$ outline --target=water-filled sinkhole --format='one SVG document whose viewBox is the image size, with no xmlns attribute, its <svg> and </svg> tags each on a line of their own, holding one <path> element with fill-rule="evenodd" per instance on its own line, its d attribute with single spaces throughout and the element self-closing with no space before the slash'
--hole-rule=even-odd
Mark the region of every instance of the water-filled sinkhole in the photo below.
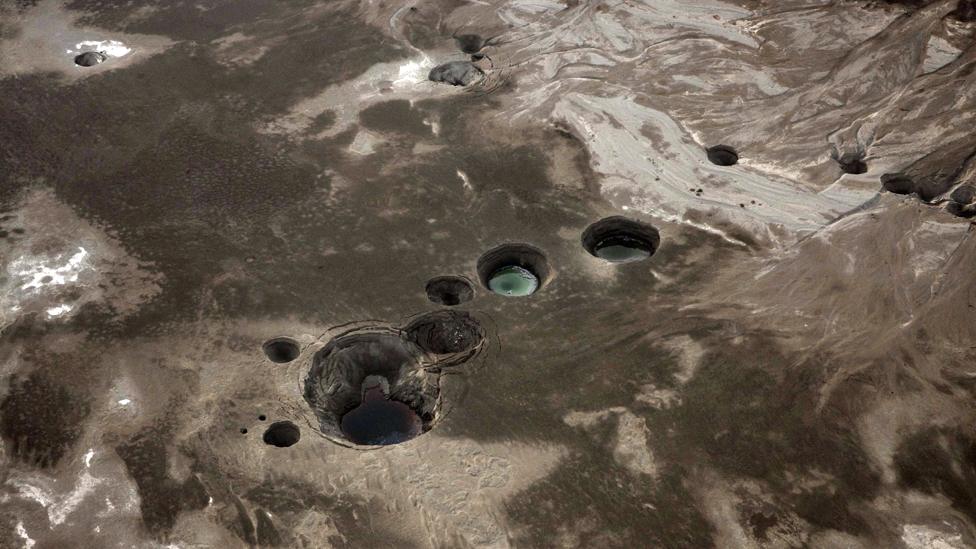
<svg viewBox="0 0 976 549">
<path fill-rule="evenodd" d="M 501 245 L 483 254 L 478 263 L 477 268 L 481 284 L 494 293 L 509 297 L 521 297 L 531 295 L 543 287 L 550 277 L 550 270 L 544 254 L 538 249 L 530 245 L 518 243 Z"/>
<path fill-rule="evenodd" d="M 488 286 L 491 291 L 498 294 L 508 296 L 525 296 L 533 294 L 538 288 L 539 284 L 538 277 L 528 269 L 515 265 L 509 265 L 500 268 L 489 277 Z"/>
<path fill-rule="evenodd" d="M 364 390 L 363 399 L 359 405 L 342 416 L 340 426 L 342 434 L 350 441 L 359 445 L 385 445 L 398 444 L 414 438 L 422 432 L 423 423 L 418 415 L 407 404 L 388 398 L 379 382 Z"/>
<path fill-rule="evenodd" d="M 440 408 L 439 371 L 427 369 L 426 354 L 423 349 L 405 338 L 402 331 L 383 328 L 368 328 L 337 336 L 313 356 L 311 366 L 304 380 L 304 397 L 317 418 L 319 432 L 336 441 L 357 444 L 387 444 L 391 442 L 369 442 L 378 440 L 403 442 L 402 432 L 411 433 L 410 438 L 430 429 Z M 382 389 L 383 399 L 405 405 L 420 421 L 419 431 L 384 431 L 387 427 L 400 429 L 407 421 L 395 421 L 387 417 L 400 411 L 405 418 L 408 414 L 396 404 L 388 402 L 366 403 L 364 396 L 377 397 L 376 393 L 368 393 L 368 389 L 378 385 Z M 362 427 L 362 423 L 371 419 L 384 418 L 377 427 Z"/>
<path fill-rule="evenodd" d="M 446 409 L 457 402 L 448 402 L 459 395 L 458 376 L 446 376 L 448 372 L 463 373 L 470 365 L 466 365 L 486 348 L 487 336 L 479 321 L 468 312 L 445 309 L 416 316 L 402 328 L 383 326 L 366 326 L 350 330 L 334 337 L 313 356 L 303 379 L 304 398 L 314 415 L 317 431 L 341 445 L 375 446 L 401 443 L 427 432 L 434 426 Z"/>
<path fill-rule="evenodd" d="M 584 248 L 592 255 L 613 263 L 625 263 L 643 260 L 652 256 L 658 248 L 660 243 L 660 236 L 658 230 L 649 224 L 620 216 L 613 216 L 601 220 L 589 226 L 581 236 L 581 241 Z"/>
</svg>

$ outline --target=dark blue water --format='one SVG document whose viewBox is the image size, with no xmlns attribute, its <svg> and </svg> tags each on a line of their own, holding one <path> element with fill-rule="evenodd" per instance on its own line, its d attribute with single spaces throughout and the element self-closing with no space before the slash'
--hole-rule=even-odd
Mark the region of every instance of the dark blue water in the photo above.
<svg viewBox="0 0 976 549">
<path fill-rule="evenodd" d="M 418 415 L 408 406 L 400 402 L 388 399 L 380 387 L 373 387 L 367 391 L 361 404 L 343 416 L 340 425 L 341 430 L 349 441 L 362 445 L 388 445 L 402 443 L 419 435 L 422 429 L 422 423 Z"/>
</svg>

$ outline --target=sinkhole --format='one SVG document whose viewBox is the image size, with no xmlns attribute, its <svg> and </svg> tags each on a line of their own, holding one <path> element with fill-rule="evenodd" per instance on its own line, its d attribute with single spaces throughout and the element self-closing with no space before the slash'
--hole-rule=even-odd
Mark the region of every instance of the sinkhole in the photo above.
<svg viewBox="0 0 976 549">
<path fill-rule="evenodd" d="M 472 285 L 466 278 L 458 276 L 441 276 L 433 278 L 427 282 L 425 289 L 428 299 L 434 303 L 447 306 L 455 306 L 470 301 L 474 296 L 474 289 Z"/>
<path fill-rule="evenodd" d="M 420 316 L 409 323 L 404 329 L 405 338 L 423 351 L 437 355 L 449 355 L 461 353 L 475 353 L 485 341 L 486 337 L 481 325 L 476 319 L 466 312 L 450 310 L 444 310 L 428 313 Z"/>
<path fill-rule="evenodd" d="M 458 376 L 446 376 L 453 368 L 472 360 L 486 348 L 487 337 L 479 321 L 467 312 L 446 309 L 418 315 L 403 327 L 369 326 L 352 329 L 333 338 L 313 355 L 303 381 L 304 398 L 314 415 L 317 431 L 334 442 L 349 446 L 379 446 L 402 443 L 430 431 L 450 406 L 444 402 L 460 395 Z"/>
<path fill-rule="evenodd" d="M 297 342 L 287 337 L 279 337 L 266 341 L 262 348 L 268 359 L 276 363 L 287 363 L 295 360 L 300 354 L 300 348 Z"/>
<path fill-rule="evenodd" d="M 108 56 L 103 53 L 94 51 L 88 51 L 75 56 L 74 61 L 75 64 L 82 67 L 91 67 L 101 63 L 107 60 Z"/>
<path fill-rule="evenodd" d="M 660 238 L 659 231 L 652 225 L 635 220 L 620 216 L 605 218 L 590 225 L 581 235 L 581 241 L 584 249 L 592 255 L 613 263 L 625 263 L 639 261 L 649 258 L 655 253 L 660 244 Z"/>
<path fill-rule="evenodd" d="M 262 438 L 266 444 L 277 447 L 289 447 L 297 443 L 300 439 L 300 430 L 297 425 L 289 421 L 279 421 L 270 425 L 266 430 Z"/>
<path fill-rule="evenodd" d="M 713 164 L 721 166 L 731 166 L 737 164 L 739 159 L 738 153 L 733 147 L 726 145 L 716 145 L 706 149 L 707 158 Z"/>
<path fill-rule="evenodd" d="M 865 163 L 863 153 L 846 153 L 837 158 L 838 164 L 844 173 L 855 175 L 863 174 L 868 171 L 867 164 Z"/>
<path fill-rule="evenodd" d="M 915 184 L 912 178 L 902 173 L 888 173 L 881 176 L 881 181 L 883 189 L 891 193 L 905 195 L 915 192 L 916 188 Z"/>
<path fill-rule="evenodd" d="M 487 44 L 488 40 L 483 39 L 479 34 L 462 34 L 453 36 L 458 48 L 464 53 L 469 54 L 474 54 L 480 52 Z"/>
<path fill-rule="evenodd" d="M 440 409 L 439 371 L 427 368 L 426 354 L 420 347 L 403 337 L 403 331 L 384 328 L 365 328 L 335 337 L 313 356 L 311 366 L 304 380 L 304 397 L 318 420 L 319 431 L 331 440 L 359 445 L 382 445 L 402 442 L 430 429 Z"/>
<path fill-rule="evenodd" d="M 428 80 L 435 82 L 445 83 L 456 86 L 467 86 L 475 83 L 481 80 L 485 75 L 484 71 L 470 61 L 452 61 L 435 66 L 428 74 Z"/>
<path fill-rule="evenodd" d="M 550 279 L 550 269 L 544 254 L 539 249 L 527 244 L 516 243 L 501 245 L 483 254 L 476 265 L 480 281 L 488 289 L 494 293 L 508 297 L 521 297 L 531 295 L 543 287 Z"/>
</svg>

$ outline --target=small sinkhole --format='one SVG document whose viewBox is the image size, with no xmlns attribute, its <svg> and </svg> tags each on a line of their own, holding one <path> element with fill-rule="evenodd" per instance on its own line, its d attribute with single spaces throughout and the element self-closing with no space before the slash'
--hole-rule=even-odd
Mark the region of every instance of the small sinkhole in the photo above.
<svg viewBox="0 0 976 549">
<path fill-rule="evenodd" d="M 266 444 L 278 447 L 289 447 L 297 443 L 300 439 L 300 430 L 297 425 L 289 421 L 281 421 L 271 424 L 266 430 L 263 436 L 263 440 Z"/>
<path fill-rule="evenodd" d="M 296 359 L 300 354 L 300 348 L 297 342 L 287 337 L 279 337 L 266 341 L 263 346 L 263 350 L 269 360 L 276 363 L 287 363 Z"/>
<path fill-rule="evenodd" d="M 731 166 L 737 164 L 739 160 L 739 156 L 737 152 L 733 147 L 726 145 L 716 145 L 706 149 L 707 158 L 713 164 L 721 166 Z"/>
<path fill-rule="evenodd" d="M 866 173 L 868 170 L 867 164 L 865 163 L 863 153 L 846 153 L 838 158 L 837 161 L 843 172 L 848 174 L 857 175 Z"/>
<path fill-rule="evenodd" d="M 426 293 L 429 300 L 434 303 L 447 306 L 455 306 L 470 301 L 474 296 L 474 290 L 471 283 L 467 279 L 457 276 L 440 276 L 429 280 L 425 288 Z"/>
<path fill-rule="evenodd" d="M 891 193 L 905 195 L 915 192 L 916 188 L 914 180 L 910 177 L 902 173 L 889 173 L 881 176 L 881 181 L 883 189 Z"/>
<path fill-rule="evenodd" d="M 105 61 L 109 58 L 104 53 L 93 51 L 88 51 L 75 56 L 74 62 L 77 66 L 86 67 L 92 67 Z"/>
</svg>

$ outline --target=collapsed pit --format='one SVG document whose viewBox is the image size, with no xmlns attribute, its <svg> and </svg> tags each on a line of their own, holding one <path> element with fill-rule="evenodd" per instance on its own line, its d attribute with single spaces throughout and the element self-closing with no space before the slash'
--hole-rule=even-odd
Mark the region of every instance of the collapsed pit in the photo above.
<svg viewBox="0 0 976 549">
<path fill-rule="evenodd" d="M 867 164 L 865 163 L 863 153 L 846 153 L 837 158 L 838 165 L 845 174 L 858 175 L 866 173 L 868 170 Z"/>
<path fill-rule="evenodd" d="M 331 440 L 359 445 L 383 445 L 403 442 L 431 429 L 440 409 L 439 372 L 425 368 L 424 351 L 403 336 L 399 330 L 368 328 L 337 336 L 315 354 L 304 382 L 304 397 L 317 418 L 319 431 Z"/>
<path fill-rule="evenodd" d="M 581 235 L 581 243 L 588 253 L 611 263 L 625 263 L 639 261 L 650 258 L 657 250 L 660 244 L 660 235 L 658 230 L 650 224 L 621 216 L 612 216 L 591 224 Z"/>
<path fill-rule="evenodd" d="M 300 428 L 290 421 L 280 421 L 272 424 L 267 428 L 262 437 L 265 444 L 281 448 L 289 447 L 297 443 L 300 439 Z"/>
<path fill-rule="evenodd" d="M 269 360 L 276 363 L 287 363 L 293 361 L 300 356 L 301 350 L 297 342 L 291 338 L 283 337 L 278 337 L 267 341 L 263 344 L 262 349 Z"/>
<path fill-rule="evenodd" d="M 731 166 L 737 164 L 739 160 L 738 152 L 733 147 L 726 145 L 716 145 L 706 149 L 706 154 L 709 161 L 714 164 L 720 166 Z"/>
<path fill-rule="evenodd" d="M 446 83 L 455 86 L 467 86 L 475 83 L 481 80 L 485 75 L 484 71 L 473 63 L 468 61 L 452 61 L 435 66 L 428 74 L 428 79 L 433 82 Z"/>
<path fill-rule="evenodd" d="M 881 176 L 881 181 L 883 189 L 894 194 L 907 195 L 915 192 L 916 188 L 915 182 L 912 178 L 902 173 L 888 173 Z"/>
<path fill-rule="evenodd" d="M 91 67 L 99 64 L 107 60 L 108 56 L 103 53 L 95 51 L 88 51 L 75 56 L 74 62 L 77 66 L 84 67 Z"/>
<path fill-rule="evenodd" d="M 432 279 L 427 282 L 425 289 L 428 299 L 434 303 L 446 306 L 455 306 L 470 301 L 474 296 L 474 289 L 472 285 L 466 278 L 458 276 L 440 276 Z"/>
<path fill-rule="evenodd" d="M 551 273 L 547 260 L 542 251 L 532 245 L 521 243 L 513 243 L 500 245 L 483 254 L 477 263 L 477 272 L 482 285 L 494 293 L 508 297 L 522 297 L 534 294 L 548 283 Z"/>
<path fill-rule="evenodd" d="M 404 328 L 404 333 L 407 339 L 423 351 L 437 355 L 475 354 L 484 343 L 486 338 L 485 333 L 480 323 L 468 313 L 462 311 L 442 310 L 422 315 L 411 322 Z"/>
</svg>

